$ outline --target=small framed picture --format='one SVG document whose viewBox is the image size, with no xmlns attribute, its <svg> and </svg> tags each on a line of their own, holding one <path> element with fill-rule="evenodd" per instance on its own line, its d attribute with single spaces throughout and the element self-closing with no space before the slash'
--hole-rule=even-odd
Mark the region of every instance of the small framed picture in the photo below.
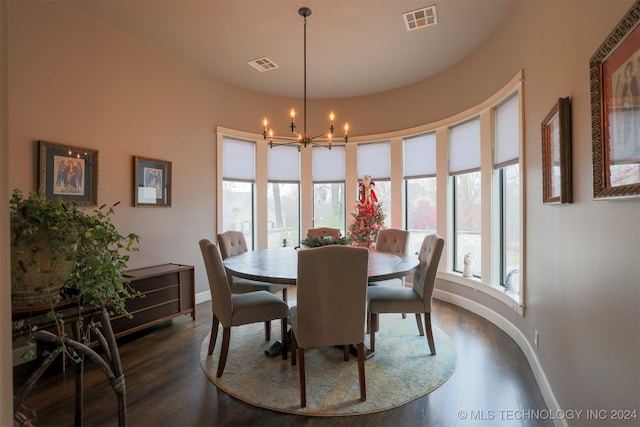
<svg viewBox="0 0 640 427">
<path fill-rule="evenodd" d="M 543 180 L 543 203 L 572 203 L 572 147 L 571 118 L 571 103 L 570 98 L 560 98 L 546 117 L 542 123 Z"/>
<path fill-rule="evenodd" d="M 134 199 L 133 203 L 135 207 L 149 206 L 150 207 L 171 207 L 171 162 L 167 161 L 137 156 L 134 156 Z"/>
<path fill-rule="evenodd" d="M 39 160 L 38 177 L 38 191 L 47 199 L 59 199 L 74 201 L 81 206 L 97 206 L 98 158 L 98 151 L 87 148 L 66 145 L 44 141 L 38 141 Z"/>
</svg>

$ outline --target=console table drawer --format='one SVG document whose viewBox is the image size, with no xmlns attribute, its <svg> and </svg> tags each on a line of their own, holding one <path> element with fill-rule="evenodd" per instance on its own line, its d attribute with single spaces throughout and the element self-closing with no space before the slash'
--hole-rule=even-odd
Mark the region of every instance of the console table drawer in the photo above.
<svg viewBox="0 0 640 427">
<path fill-rule="evenodd" d="M 134 314 L 140 310 L 170 301 L 179 301 L 180 297 L 180 289 L 178 284 L 176 284 L 171 286 L 158 289 L 150 290 L 143 294 L 130 300 L 126 304 L 127 310 L 132 314 Z"/>
<path fill-rule="evenodd" d="M 163 302 L 161 305 L 150 307 L 137 312 L 131 312 L 134 317 L 121 316 L 111 319 L 112 326 L 117 337 L 127 334 L 163 321 L 168 320 L 180 314 L 180 305 L 178 300 Z"/>
</svg>

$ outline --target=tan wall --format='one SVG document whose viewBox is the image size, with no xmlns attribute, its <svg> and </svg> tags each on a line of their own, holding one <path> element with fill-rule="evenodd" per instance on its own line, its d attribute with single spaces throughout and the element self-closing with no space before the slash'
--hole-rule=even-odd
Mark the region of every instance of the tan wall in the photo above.
<svg viewBox="0 0 640 427">
<path fill-rule="evenodd" d="M 9 245 L 5 244 L 9 239 L 9 211 L 3 208 L 0 212 L 0 240 L 4 244 L 0 248 L 0 325 L 3 325 L 0 329 L 0 425 L 11 425 L 13 409 L 12 388 L 13 383 L 11 367 L 12 363 L 11 328 L 4 326 L 9 324 L 11 318 L 10 311 L 11 303 L 10 278 Z M 0 198 L 7 201 L 9 197 L 8 186 L 4 183 L 8 182 L 8 135 L 7 128 L 8 118 L 7 99 L 8 82 L 7 63 L 8 59 L 7 50 L 8 41 L 7 26 L 7 2 L 0 2 L 0 184 Z"/>
<path fill-rule="evenodd" d="M 612 202 L 592 201 L 590 113 L 588 60 L 633 1 L 629 0 L 595 0 L 591 1 L 518 2 L 513 14 L 492 39 L 467 59 L 435 77 L 398 90 L 365 97 L 310 102 L 309 115 L 332 108 L 352 123 L 354 135 L 372 134 L 407 128 L 447 117 L 482 102 L 524 68 L 527 245 L 526 250 L 527 314 L 524 318 L 489 297 L 449 282 L 438 286 L 489 307 L 515 324 L 531 342 L 534 330 L 540 331 L 540 348 L 537 355 L 560 406 L 565 409 L 638 408 L 640 401 L 639 381 L 640 339 L 640 199 Z M 196 241 L 215 236 L 215 126 L 259 132 L 261 117 L 285 115 L 292 100 L 264 96 L 225 86 L 170 58 L 62 2 L 10 2 L 9 7 L 9 189 L 34 190 L 36 182 L 34 141 L 39 139 L 100 149 L 99 204 L 123 201 L 114 220 L 123 232 L 137 232 L 142 238 L 142 251 L 132 258 L 131 267 L 163 262 L 195 264 L 198 293 L 208 288 Z M 540 123 L 558 97 L 573 98 L 574 166 L 574 204 L 565 206 L 542 205 Z M 173 161 L 173 208 L 132 208 L 132 155 L 151 157 Z"/>
</svg>

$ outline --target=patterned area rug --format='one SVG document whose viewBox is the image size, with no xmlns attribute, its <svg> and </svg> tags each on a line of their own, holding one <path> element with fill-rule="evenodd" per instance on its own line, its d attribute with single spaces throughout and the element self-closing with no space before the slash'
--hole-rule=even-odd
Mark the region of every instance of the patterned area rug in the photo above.
<svg viewBox="0 0 640 427">
<path fill-rule="evenodd" d="M 215 377 L 222 338 L 222 327 L 220 329 L 213 355 L 207 356 L 209 337 L 205 338 L 201 346 L 200 361 L 203 371 L 218 388 L 240 400 L 259 407 L 282 412 L 314 416 L 344 416 L 378 412 L 400 406 L 425 395 L 442 385 L 454 373 L 456 362 L 456 350 L 448 336 L 437 327 L 433 327 L 437 355 L 431 356 L 426 338 L 419 336 L 414 316 L 409 314 L 405 320 L 398 314 L 380 315 L 380 330 L 376 335 L 376 354 L 365 362 L 367 401 L 360 402 L 356 356 L 351 356 L 349 362 L 344 362 L 342 349 L 333 348 L 321 348 L 305 350 L 307 393 L 307 408 L 300 408 L 298 365 L 291 367 L 291 358 L 283 362 L 281 356 L 267 357 L 263 351 L 269 346 L 264 340 L 264 324 L 246 325 L 232 328 L 229 353 L 222 378 Z M 279 322 L 273 321 L 272 339 L 279 337 Z"/>
</svg>

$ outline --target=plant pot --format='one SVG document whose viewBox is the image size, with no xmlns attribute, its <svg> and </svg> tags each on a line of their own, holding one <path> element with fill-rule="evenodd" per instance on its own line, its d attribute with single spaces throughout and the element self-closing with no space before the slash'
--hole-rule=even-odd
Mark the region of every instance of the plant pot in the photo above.
<svg viewBox="0 0 640 427">
<path fill-rule="evenodd" d="M 12 279 L 12 302 L 13 306 L 37 305 L 49 302 L 57 302 L 61 299 L 60 290 L 75 267 L 75 261 L 67 259 L 75 251 L 71 246 L 56 255 L 48 245 L 40 248 L 36 246 L 27 247 L 22 244 L 11 247 Z"/>
</svg>

